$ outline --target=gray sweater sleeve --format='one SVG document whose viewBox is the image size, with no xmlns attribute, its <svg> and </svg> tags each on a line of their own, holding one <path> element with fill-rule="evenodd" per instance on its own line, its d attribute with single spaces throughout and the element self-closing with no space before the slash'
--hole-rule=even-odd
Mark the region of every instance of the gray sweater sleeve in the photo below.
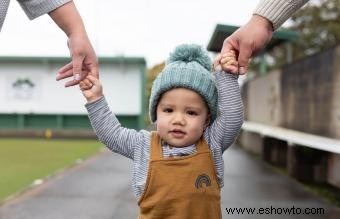
<svg viewBox="0 0 340 219">
<path fill-rule="evenodd" d="M 268 19 L 268 20 L 272 22 L 274 30 L 278 28 L 288 19 L 300 8 L 309 0 L 261 0 L 257 6 L 253 14 L 257 14 Z"/>
<path fill-rule="evenodd" d="M 44 14 L 48 13 L 61 6 L 68 2 L 72 1 L 70 0 L 18 0 L 18 1 L 22 8 L 25 12 L 29 19 L 33 19 L 38 17 Z"/>
<path fill-rule="evenodd" d="M 242 100 L 238 83 L 238 76 L 236 75 L 223 72 L 216 72 L 216 78 L 218 89 L 218 111 L 219 115 L 212 125 L 207 128 L 205 132 L 205 138 L 209 139 L 208 142 L 210 146 L 217 146 L 217 150 L 225 151 L 229 146 L 233 144 L 240 130 L 243 123 L 243 119 L 244 113 Z"/>
<path fill-rule="evenodd" d="M 114 114 L 110 109 L 106 100 L 104 96 L 98 100 L 94 102 L 86 104 L 85 106 L 88 112 L 88 115 L 92 126 L 99 140 L 111 150 L 133 160 L 134 158 L 134 150 L 139 141 L 143 138 L 142 131 L 137 131 L 133 129 L 122 127 L 120 123 Z"/>
<path fill-rule="evenodd" d="M 0 3 L 0 32 L 1 30 L 1 29 L 5 19 L 9 5 L 9 0 L 1 0 Z"/>
</svg>

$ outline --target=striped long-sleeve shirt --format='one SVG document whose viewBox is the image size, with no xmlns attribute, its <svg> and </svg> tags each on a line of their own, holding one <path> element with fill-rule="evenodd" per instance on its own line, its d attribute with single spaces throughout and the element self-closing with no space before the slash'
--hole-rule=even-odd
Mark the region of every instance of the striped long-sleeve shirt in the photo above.
<svg viewBox="0 0 340 219">
<path fill-rule="evenodd" d="M 94 102 L 86 104 L 90 120 L 93 128 L 100 141 L 106 145 L 110 150 L 133 160 L 133 168 L 132 185 L 134 194 L 138 200 L 144 191 L 144 186 L 146 182 L 150 156 L 150 148 L 151 132 L 144 130 L 139 131 L 122 127 L 114 114 L 110 110 L 104 97 Z M 223 187 L 224 168 L 224 164 L 222 156 L 223 152 L 233 143 L 239 131 L 243 121 L 243 107 L 239 87 L 237 80 L 238 76 L 222 72 L 217 72 L 216 78 L 218 89 L 218 100 L 219 114 L 216 120 L 204 130 L 203 137 L 207 142 L 212 152 L 216 171 L 220 186 Z M 181 148 L 170 147 L 167 145 L 163 145 L 163 156 L 168 158 L 171 154 L 173 157 L 196 153 L 196 146 L 193 145 Z"/>
</svg>

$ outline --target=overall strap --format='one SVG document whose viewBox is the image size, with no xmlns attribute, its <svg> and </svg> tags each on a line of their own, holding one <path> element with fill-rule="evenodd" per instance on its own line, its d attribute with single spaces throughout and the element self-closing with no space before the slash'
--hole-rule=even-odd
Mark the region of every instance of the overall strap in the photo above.
<svg viewBox="0 0 340 219">
<path fill-rule="evenodd" d="M 150 159 L 151 161 L 155 160 L 159 160 L 163 158 L 163 154 L 162 149 L 161 139 L 156 131 L 152 131 L 151 133 L 151 137 L 150 154 Z"/>
<path fill-rule="evenodd" d="M 199 139 L 199 140 L 196 145 L 197 149 L 198 154 L 199 153 L 204 152 L 208 152 L 210 151 L 208 143 L 206 141 L 203 136 Z"/>
</svg>

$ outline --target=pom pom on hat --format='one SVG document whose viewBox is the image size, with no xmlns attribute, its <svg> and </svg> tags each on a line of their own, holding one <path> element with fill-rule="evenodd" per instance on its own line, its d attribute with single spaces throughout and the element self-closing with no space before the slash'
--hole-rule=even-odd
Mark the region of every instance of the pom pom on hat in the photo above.
<svg viewBox="0 0 340 219">
<path fill-rule="evenodd" d="M 174 52 L 170 54 L 167 64 L 163 70 L 154 81 L 152 86 L 149 104 L 149 114 L 152 122 L 157 121 L 157 116 L 156 112 L 158 103 L 163 93 L 174 88 L 186 88 L 194 91 L 201 95 L 208 107 L 211 117 L 210 121 L 212 122 L 216 119 L 218 107 L 217 106 L 217 89 L 214 77 L 211 73 L 212 62 L 206 51 L 198 45 L 192 44 L 184 44 L 175 48 Z"/>
<path fill-rule="evenodd" d="M 200 46 L 193 44 L 184 44 L 175 48 L 174 52 L 170 54 L 170 56 L 168 60 L 168 64 L 174 62 L 179 61 L 186 62 L 186 63 L 195 61 L 196 62 L 203 66 L 206 70 L 210 71 L 211 69 L 212 63 L 210 58 L 206 52 Z"/>
</svg>

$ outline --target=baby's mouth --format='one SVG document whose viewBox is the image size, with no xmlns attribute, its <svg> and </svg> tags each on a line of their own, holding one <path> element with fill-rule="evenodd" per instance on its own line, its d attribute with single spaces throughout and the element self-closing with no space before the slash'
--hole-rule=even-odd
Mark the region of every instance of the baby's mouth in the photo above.
<svg viewBox="0 0 340 219">
<path fill-rule="evenodd" d="M 183 137 L 186 133 L 184 131 L 176 129 L 173 130 L 169 132 L 176 137 Z"/>
</svg>

